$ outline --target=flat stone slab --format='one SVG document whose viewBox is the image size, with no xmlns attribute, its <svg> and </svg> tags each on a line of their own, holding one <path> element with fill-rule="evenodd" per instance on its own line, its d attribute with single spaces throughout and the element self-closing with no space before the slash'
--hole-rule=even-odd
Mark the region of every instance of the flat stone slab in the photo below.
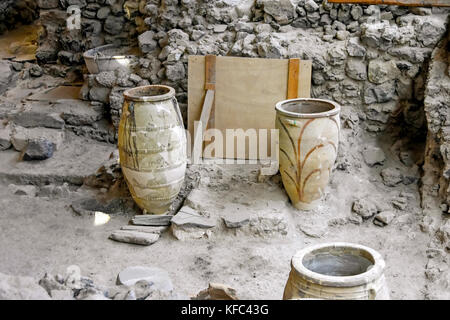
<svg viewBox="0 0 450 320">
<path fill-rule="evenodd" d="M 32 101 L 41 101 L 56 102 L 57 100 L 70 98 L 74 99 L 78 99 L 81 88 L 80 86 L 58 86 L 58 87 L 34 94 L 28 97 L 27 100 Z"/>
<path fill-rule="evenodd" d="M 67 136 L 70 141 L 63 143 L 58 151 L 54 153 L 53 157 L 49 159 L 40 161 L 19 161 L 20 153 L 11 149 L 0 152 L 0 178 L 8 182 L 20 184 L 42 184 L 55 183 L 62 184 L 64 181 L 70 184 L 81 185 L 86 177 L 95 173 L 109 157 L 112 152 L 117 148 L 113 145 L 98 142 L 71 134 Z"/>
<path fill-rule="evenodd" d="M 153 288 L 165 292 L 169 292 L 173 290 L 173 285 L 168 273 L 166 270 L 157 267 L 135 266 L 131 266 L 123 270 L 118 274 L 116 284 L 120 285 L 124 285 L 131 286 L 135 284 L 139 281 L 145 281 L 152 284 Z"/>
<path fill-rule="evenodd" d="M 132 225 L 129 225 L 121 227 L 121 230 L 138 231 L 138 232 L 151 233 L 160 234 L 165 231 L 167 230 L 167 226 L 156 227 L 152 226 L 140 226 Z"/>
<path fill-rule="evenodd" d="M 109 237 L 109 239 L 120 242 L 147 246 L 152 244 L 159 240 L 159 234 L 127 230 L 117 230 L 112 233 Z"/>
<path fill-rule="evenodd" d="M 64 131 L 62 130 L 46 128 L 26 128 L 19 126 L 15 126 L 12 130 L 11 136 L 11 140 L 12 144 L 17 151 L 21 151 L 27 146 L 28 142 L 32 140 L 43 139 L 47 140 L 54 144 L 56 151 L 60 148 L 63 143 L 65 135 Z"/>
<path fill-rule="evenodd" d="M 132 225 L 145 226 L 169 226 L 172 218 L 174 217 L 170 215 L 135 215 L 131 221 Z"/>
<path fill-rule="evenodd" d="M 248 224 L 250 222 L 251 216 L 250 212 L 242 210 L 238 211 L 237 210 L 230 212 L 226 212 L 221 216 L 227 228 L 239 228 L 243 226 Z"/>
<path fill-rule="evenodd" d="M 193 209 L 187 206 L 185 206 L 180 209 L 180 211 L 172 218 L 171 223 L 177 225 L 175 226 L 184 227 L 209 228 L 215 227 L 216 223 L 213 219 L 207 218 L 200 215 Z"/>
</svg>

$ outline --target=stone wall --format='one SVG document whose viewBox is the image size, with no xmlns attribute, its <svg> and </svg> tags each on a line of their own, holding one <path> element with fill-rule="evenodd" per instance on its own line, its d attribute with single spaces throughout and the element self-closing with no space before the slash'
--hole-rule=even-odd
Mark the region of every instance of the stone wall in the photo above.
<svg viewBox="0 0 450 320">
<path fill-rule="evenodd" d="M 426 145 L 423 184 L 422 189 L 424 197 L 430 197 L 436 199 L 440 208 L 444 212 L 449 213 L 450 199 L 450 112 L 450 40 L 450 31 L 447 38 L 443 40 L 433 53 L 432 63 L 430 64 L 428 81 L 426 87 L 425 94 L 424 107 L 428 126 L 427 147 Z"/>
<path fill-rule="evenodd" d="M 4 0 L 0 2 L 0 35 L 8 29 L 12 29 L 19 24 L 28 24 L 32 22 L 38 18 L 39 14 L 38 8 L 36 4 L 36 0 Z"/>
<path fill-rule="evenodd" d="M 82 51 L 107 43 L 118 43 L 124 45 L 139 45 L 141 53 L 132 72 L 113 71 L 92 75 L 86 74 L 81 98 L 103 104 L 116 129 L 120 116 L 124 89 L 147 84 L 165 84 L 175 87 L 185 121 L 187 106 L 187 56 L 208 54 L 271 58 L 298 58 L 313 60 L 312 97 L 332 99 L 343 105 L 342 118 L 344 126 L 363 128 L 365 133 L 375 135 L 382 133 L 392 124 L 397 128 L 424 140 L 428 126 L 430 133 L 428 140 L 441 141 L 446 132 L 441 112 L 432 105 L 434 100 L 427 103 L 427 119 L 424 110 L 424 91 L 432 52 L 447 30 L 449 10 L 439 8 L 413 8 L 390 6 L 332 4 L 324 0 L 135 0 L 66 0 L 60 1 L 40 0 L 42 25 L 47 29 L 41 40 L 38 55 L 40 63 L 57 62 L 65 64 L 82 64 Z M 66 30 L 67 6 L 76 4 L 81 8 L 82 30 L 70 31 Z M 439 141 L 432 149 L 430 142 L 428 150 L 436 150 L 442 159 L 449 152 Z M 399 152 L 398 157 L 405 165 L 411 161 Z M 445 112 L 445 102 L 439 101 L 441 111 Z M 448 168 L 438 173 L 445 178 Z M 434 90 L 429 86 L 428 92 L 443 92 Z"/>
<path fill-rule="evenodd" d="M 138 21 L 144 21 L 148 30 L 140 34 L 138 38 L 142 56 L 131 79 L 116 81 L 111 73 L 107 76 L 112 95 L 107 96 L 102 83 L 95 80 L 106 76 L 89 77 L 89 87 L 84 90 L 84 99 L 98 99 L 105 103 L 111 102 L 112 119 L 117 122 L 122 101 L 120 96 L 125 88 L 141 83 L 161 83 L 174 86 L 184 114 L 186 114 L 187 96 L 187 57 L 193 54 L 208 54 L 274 58 L 288 58 L 297 57 L 313 60 L 313 79 L 312 96 L 333 99 L 346 106 L 351 121 L 363 120 L 362 125 L 369 131 L 376 132 L 383 131 L 394 114 L 405 117 L 406 122 L 416 127 L 422 127 L 424 118 L 421 109 L 426 66 L 432 51 L 445 32 L 446 28 L 448 11 L 435 8 L 407 8 L 392 6 L 370 6 L 330 4 L 325 1 L 301 0 L 274 1 L 270 0 L 246 1 L 162 1 L 148 0 L 145 6 L 140 5 Z M 95 94 L 88 94 L 93 89 Z"/>
<path fill-rule="evenodd" d="M 139 20 L 134 2 L 119 0 L 37 0 L 40 8 L 40 21 L 44 28 L 44 31 L 40 38 L 38 51 L 36 55 L 39 63 L 53 63 L 57 62 L 66 65 L 79 65 L 83 63 L 82 53 L 86 50 L 106 44 L 113 43 L 128 45 L 135 43 L 139 28 L 135 23 Z M 80 25 L 70 30 L 67 27 L 67 20 L 76 21 L 78 13 L 80 20 Z M 80 11 L 74 10 L 69 8 L 76 6 Z"/>
</svg>

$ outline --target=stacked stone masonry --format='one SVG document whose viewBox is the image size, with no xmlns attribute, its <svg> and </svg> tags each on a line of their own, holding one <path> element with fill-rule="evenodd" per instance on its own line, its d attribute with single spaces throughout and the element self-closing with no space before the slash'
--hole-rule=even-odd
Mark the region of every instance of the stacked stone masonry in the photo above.
<svg viewBox="0 0 450 320">
<path fill-rule="evenodd" d="M 435 123 L 424 111 L 424 94 L 432 52 L 447 32 L 449 9 L 416 7 L 412 8 L 383 5 L 332 4 L 324 0 L 223 0 L 219 1 L 189 0 L 60 0 L 40 0 L 41 15 L 40 20 L 45 29 L 37 55 L 40 64 L 57 62 L 68 65 L 83 65 L 82 51 L 108 43 L 114 43 L 126 46 L 139 46 L 141 52 L 131 72 L 113 71 L 92 75 L 86 74 L 81 94 L 82 99 L 94 101 L 103 105 L 116 129 L 120 117 L 123 91 L 131 87 L 148 84 L 166 84 L 174 87 L 185 121 L 187 110 L 187 63 L 189 55 L 204 55 L 208 54 L 268 58 L 299 58 L 313 60 L 312 97 L 332 99 L 343 105 L 342 118 L 345 123 L 356 123 L 372 134 L 383 132 L 391 122 L 400 120 L 405 126 L 414 130 L 421 130 Z M 80 7 L 81 30 L 66 29 L 67 9 L 71 4 Z M 431 132 L 445 132 L 445 122 L 440 121 Z M 441 149 L 448 148 L 448 140 Z"/>
<path fill-rule="evenodd" d="M 13 29 L 15 27 L 20 24 L 30 24 L 39 17 L 39 9 L 37 5 L 36 0 L 2 0 L 0 3 L 0 34 L 4 33 L 7 30 Z"/>
</svg>

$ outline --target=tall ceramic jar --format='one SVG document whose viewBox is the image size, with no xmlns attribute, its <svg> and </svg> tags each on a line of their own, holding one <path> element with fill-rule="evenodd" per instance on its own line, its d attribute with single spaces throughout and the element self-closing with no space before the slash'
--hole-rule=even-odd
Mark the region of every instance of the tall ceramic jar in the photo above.
<svg viewBox="0 0 450 320">
<path fill-rule="evenodd" d="M 283 298 L 287 300 L 294 299 L 360 300 L 390 300 L 389 292 L 384 275 L 385 263 L 382 257 L 377 251 L 361 245 L 348 243 L 325 243 L 307 247 L 297 252 L 291 260 L 291 271 L 285 287 Z"/>
<path fill-rule="evenodd" d="M 328 100 L 318 99 L 301 98 L 282 101 L 276 104 L 276 127 L 279 131 L 279 155 L 280 171 L 285 189 L 294 207 L 304 210 L 310 210 L 316 207 L 328 183 L 337 154 L 339 140 L 340 124 L 339 118 L 340 106 L 336 103 Z"/>
<path fill-rule="evenodd" d="M 173 88 L 161 85 L 150 85 L 130 89 L 124 92 L 124 102 L 119 126 L 118 143 L 121 167 L 126 181 L 133 198 L 140 207 L 149 213 L 156 214 L 165 214 L 180 191 L 184 179 L 186 167 L 186 138 L 182 118 Z"/>
</svg>

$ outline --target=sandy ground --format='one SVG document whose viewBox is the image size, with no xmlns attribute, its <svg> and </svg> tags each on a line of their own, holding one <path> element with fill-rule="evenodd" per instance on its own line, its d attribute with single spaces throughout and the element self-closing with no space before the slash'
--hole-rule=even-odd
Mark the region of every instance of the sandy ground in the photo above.
<svg viewBox="0 0 450 320">
<path fill-rule="evenodd" d="M 46 273 L 64 273 L 66 267 L 73 264 L 79 265 L 84 275 L 92 277 L 97 284 L 110 286 L 115 284 L 116 275 L 127 266 L 137 265 L 162 267 L 168 271 L 178 294 L 185 297 L 194 295 L 207 286 L 210 281 L 228 284 L 236 289 L 241 299 L 281 299 L 290 268 L 290 260 L 296 251 L 309 244 L 332 241 L 343 241 L 363 244 L 378 250 L 387 261 L 386 275 L 392 298 L 397 299 L 422 299 L 425 284 L 424 267 L 427 261 L 425 251 L 429 239 L 427 235 L 420 232 L 413 218 L 407 223 L 390 225 L 381 228 L 368 221 L 360 225 L 350 224 L 333 224 L 334 217 L 343 217 L 342 213 L 330 213 L 328 209 L 333 205 L 333 189 L 338 189 L 339 173 L 335 175 L 328 194 L 329 204 L 325 202 L 316 212 L 297 212 L 290 205 L 281 187 L 272 181 L 257 184 L 255 171 L 243 166 L 229 165 L 218 170 L 217 166 L 202 168 L 202 182 L 198 190 L 209 190 L 209 204 L 217 203 L 219 212 L 224 212 L 231 199 L 247 197 L 244 202 L 250 205 L 267 200 L 267 193 L 273 193 L 276 200 L 284 199 L 286 206 L 279 214 L 284 216 L 290 224 L 288 234 L 263 237 L 242 232 L 235 234 L 218 229 L 210 239 L 179 241 L 172 236 L 170 230 L 164 233 L 158 242 L 148 247 L 118 243 L 108 239 L 110 232 L 127 223 L 130 217 L 122 214 L 111 215 L 111 219 L 106 225 L 94 226 L 94 216 L 77 216 L 69 206 L 74 197 L 83 193 L 72 193 L 71 198 L 46 198 L 13 195 L 5 185 L 0 186 L 0 273 L 34 276 L 37 280 Z M 305 223 L 327 225 L 319 230 L 325 234 L 317 239 L 306 235 L 297 227 Z M 230 186 L 229 190 L 217 190 L 217 179 Z"/>
</svg>

